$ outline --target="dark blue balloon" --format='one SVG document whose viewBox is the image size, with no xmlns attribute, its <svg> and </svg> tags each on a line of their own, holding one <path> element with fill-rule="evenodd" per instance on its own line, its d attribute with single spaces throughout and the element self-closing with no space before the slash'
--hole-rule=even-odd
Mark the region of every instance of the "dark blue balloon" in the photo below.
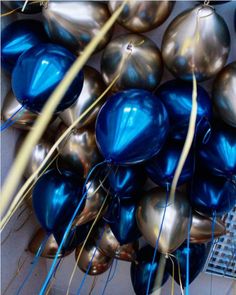
<svg viewBox="0 0 236 295">
<path fill-rule="evenodd" d="M 136 164 L 144 161 L 150 158 L 159 152 L 167 137 L 169 126 L 168 115 L 163 104 L 161 103 L 160 99 L 148 91 L 135 89 L 115 93 L 104 105 L 99 112 L 96 123 L 96 137 L 98 145 L 102 153 L 106 160 L 118 165 Z"/>
<path fill-rule="evenodd" d="M 187 82 L 179 80 L 172 80 L 167 82 L 166 82 L 159 87 L 156 92 L 164 104 L 169 115 L 170 123 L 170 137 L 174 139 L 184 141 L 186 137 L 188 128 L 190 115 L 192 107 L 192 93 L 193 87 L 191 82 Z M 212 117 L 212 105 L 208 94 L 202 87 L 198 85 L 197 88 L 197 99 L 198 103 L 197 116 L 197 123 L 196 131 L 197 135 L 203 138 L 208 131 L 210 127 L 209 122 Z"/>
<path fill-rule="evenodd" d="M 152 262 L 154 251 L 154 249 L 150 246 L 149 245 L 142 248 L 138 251 L 136 260 L 131 263 L 131 267 L 130 271 L 132 284 L 136 295 L 146 295 L 146 293 L 150 272 L 151 271 L 152 271 L 150 288 L 149 290 L 149 294 L 153 293 L 154 291 L 158 289 L 158 286 L 155 284 L 156 278 L 158 271 L 160 255 L 157 255 L 156 259 L 153 265 L 152 266 Z M 168 279 L 169 275 L 167 271 L 164 271 L 164 273 L 161 286 L 163 286 Z"/>
<path fill-rule="evenodd" d="M 34 20 L 21 20 L 13 22 L 9 25 L 2 31 L 1 46 L 1 64 L 4 69 L 10 72 L 12 71 L 20 55 L 31 48 L 36 45 L 47 41 L 47 36 L 42 23 L 38 21 Z"/>
<path fill-rule="evenodd" d="M 47 232 L 52 233 L 58 231 L 69 223 L 70 219 L 74 212 L 82 196 L 83 183 L 78 177 L 67 172 L 64 174 L 59 173 L 56 169 L 52 169 L 47 171 L 44 175 L 39 178 L 34 187 L 32 197 L 34 210 L 37 217 L 41 225 Z M 84 204 L 83 203 L 78 214 L 83 210 Z"/>
<path fill-rule="evenodd" d="M 40 44 L 28 50 L 20 56 L 13 71 L 12 78 L 12 89 L 18 101 L 26 108 L 33 112 L 40 112 L 46 101 L 64 77 L 66 73 L 74 62 L 76 57 L 66 49 L 56 44 Z M 82 89 L 83 83 L 83 74 L 81 71 L 70 86 L 56 110 L 57 112 L 66 109 L 74 103 L 78 97 Z"/>
<path fill-rule="evenodd" d="M 148 175 L 151 179 L 153 181 L 160 186 L 165 187 L 171 185 L 179 160 L 183 147 L 182 143 L 175 141 L 168 141 L 164 146 L 159 154 L 147 162 L 145 167 Z M 191 151 L 186 161 L 180 176 L 178 183 L 179 186 L 187 182 L 192 178 L 194 170 L 194 159 L 193 152 Z"/>
</svg>

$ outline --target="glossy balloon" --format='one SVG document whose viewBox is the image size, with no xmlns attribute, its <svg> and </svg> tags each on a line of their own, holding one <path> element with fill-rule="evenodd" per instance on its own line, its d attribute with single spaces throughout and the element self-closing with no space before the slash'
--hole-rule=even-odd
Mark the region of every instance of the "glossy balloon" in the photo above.
<svg viewBox="0 0 236 295">
<path fill-rule="evenodd" d="M 37 181 L 34 187 L 32 198 L 33 198 L 33 205 L 37 218 L 44 229 L 48 232 L 55 232 L 68 223 L 78 204 L 82 195 L 82 187 L 83 185 L 79 178 L 74 175 L 68 173 L 64 174 L 59 173 L 56 169 L 52 169 L 44 173 Z M 79 212 L 80 212 L 84 209 L 82 205 Z"/>
<path fill-rule="evenodd" d="M 1 37 L 1 66 L 5 69 L 10 72 L 12 71 L 20 55 L 34 46 L 38 44 L 43 43 L 47 41 L 47 37 L 41 22 L 34 20 L 19 20 L 10 24 L 3 29 Z"/>
<path fill-rule="evenodd" d="M 43 106 L 49 97 L 64 77 L 66 73 L 74 62 L 76 58 L 67 49 L 55 44 L 39 44 L 28 50 L 20 56 L 13 71 L 12 78 L 12 89 L 18 101 L 25 107 L 31 111 L 36 112 L 40 112 Z M 73 81 L 56 110 L 58 112 L 67 108 L 74 103 L 81 91 L 83 84 L 83 74 L 81 71 Z"/>
<path fill-rule="evenodd" d="M 130 271 L 132 284 L 136 295 L 146 295 L 147 287 L 150 274 L 150 271 L 152 271 L 150 288 L 149 290 L 149 294 L 150 294 L 157 290 L 158 288 L 156 277 L 157 277 L 159 264 L 160 255 L 157 255 L 157 257 L 153 265 L 152 266 L 152 261 L 154 253 L 154 249 L 150 246 L 149 245 L 142 248 L 138 251 L 136 261 L 131 262 L 131 267 Z M 165 270 L 164 273 L 161 285 L 162 287 L 168 279 L 169 275 Z"/>
<path fill-rule="evenodd" d="M 45 21 L 45 27 L 48 34 L 52 41 L 63 45 L 78 54 L 83 52 L 88 43 L 95 37 L 110 17 L 110 14 L 107 5 L 98 1 L 65 1 L 61 2 L 55 1 L 49 1 L 43 10 L 43 14 Z M 110 29 L 103 37 L 96 49 L 97 51 L 103 48 L 110 40 L 112 33 L 112 29 Z"/>
<path fill-rule="evenodd" d="M 186 82 L 179 80 L 171 80 L 161 85 L 158 89 L 156 93 L 160 98 L 165 106 L 169 116 L 171 129 L 170 130 L 170 137 L 177 140 L 185 141 L 187 133 L 189 122 L 190 115 L 192 107 L 192 94 L 193 88 L 192 83 Z M 198 103 L 197 114 L 196 129 L 197 135 L 203 138 L 208 132 L 210 128 L 209 122 L 212 116 L 212 107 L 210 98 L 206 91 L 202 87 L 198 85 L 197 88 L 197 97 Z"/>
<path fill-rule="evenodd" d="M 201 5 L 185 11 L 176 17 L 171 23 L 165 32 L 162 43 L 162 55 L 167 68 L 177 77 L 186 80 L 192 80 L 192 76 L 193 70 L 198 81 L 206 80 L 212 77 L 220 71 L 224 66 L 228 57 L 230 49 L 230 35 L 227 25 L 224 20 L 211 6 L 205 5 Z"/>
<path fill-rule="evenodd" d="M 78 98 L 74 104 L 70 107 L 59 114 L 60 117 L 64 123 L 68 126 L 70 126 L 88 107 L 102 94 L 105 89 L 105 85 L 99 72 L 93 68 L 88 66 L 83 67 L 84 77 L 84 81 L 82 90 Z M 82 127 L 91 123 L 95 120 L 98 112 L 100 108 L 104 101 L 105 100 L 101 100 L 92 110 L 87 116 L 78 123 L 77 128 Z"/>
<path fill-rule="evenodd" d="M 41 12 L 42 8 L 40 1 L 38 1 L 38 3 L 35 1 L 28 1 L 27 6 L 26 4 L 25 8 L 23 12 L 22 9 L 25 3 L 25 1 L 21 0 L 22 1 L 17 1 L 13 0 L 15 1 L 2 1 L 5 6 L 12 10 L 18 9 L 17 10 L 18 13 L 31 14 L 37 13 Z"/>
<path fill-rule="evenodd" d="M 149 92 L 144 90 L 133 89 L 116 93 L 106 102 L 99 112 L 96 123 L 96 138 L 98 146 L 106 160 L 118 165 L 136 164 L 149 159 L 159 152 L 165 141 L 168 133 L 169 125 L 168 115 L 164 106 L 158 98 Z"/>
<path fill-rule="evenodd" d="M 228 124 L 236 128 L 236 71 L 236 62 L 232 62 L 232 63 L 226 66 L 218 75 L 214 82 L 213 87 L 213 91 L 212 98 L 213 96 L 213 101 L 221 118 Z"/>
<path fill-rule="evenodd" d="M 150 90 L 151 91 L 155 89 L 161 80 L 163 69 L 163 64 L 160 51 L 154 42 L 145 36 L 134 34 L 126 34 L 117 37 L 110 42 L 103 52 L 101 63 L 101 71 L 104 81 L 108 86 L 119 74 L 119 78 L 113 87 L 113 91 L 135 88 Z"/>
<path fill-rule="evenodd" d="M 179 247 L 184 241 L 187 237 L 188 231 L 188 224 L 190 216 L 190 205 L 186 195 L 177 191 L 176 190 L 175 198 L 174 202 L 170 203 L 170 201 L 168 201 L 164 220 L 162 230 L 160 236 L 158 247 L 159 252 L 164 253 L 171 253 Z M 164 214 L 165 207 L 166 203 L 166 198 L 167 192 L 163 189 L 155 188 L 144 194 L 141 200 L 137 209 L 136 216 L 138 226 L 143 236 L 148 243 L 154 248 L 156 244 Z"/>
<path fill-rule="evenodd" d="M 164 1 L 131 1 L 127 3 L 123 11 L 118 18 L 117 22 L 124 27 L 129 30 L 135 32 L 146 32 L 151 30 L 159 26 L 167 19 L 171 12 L 174 6 L 175 1 L 170 1 L 166 0 Z M 110 0 L 108 6 L 112 14 L 120 5 L 121 1 L 116 1 Z"/>
</svg>

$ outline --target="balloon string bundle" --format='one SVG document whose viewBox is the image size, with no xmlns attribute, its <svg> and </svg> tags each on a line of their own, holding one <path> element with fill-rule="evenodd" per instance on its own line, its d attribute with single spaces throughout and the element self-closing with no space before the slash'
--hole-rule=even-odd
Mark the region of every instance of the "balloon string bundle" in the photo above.
<svg viewBox="0 0 236 295">
<path fill-rule="evenodd" d="M 190 216 L 188 224 L 188 230 L 187 243 L 186 264 L 186 293 L 184 294 L 189 295 L 189 274 L 190 268 L 189 270 L 190 262 L 190 236 L 191 224 L 192 216 L 192 212 L 190 212 Z"/>
<path fill-rule="evenodd" d="M 21 106 L 17 111 L 13 113 L 11 117 L 6 120 L 2 125 L 1 123 L 1 132 L 2 132 L 10 127 L 18 120 L 21 115 L 23 115 L 24 111 L 24 106 Z"/>
<path fill-rule="evenodd" d="M 117 260 L 115 259 L 113 259 L 111 267 L 110 267 L 108 275 L 103 289 L 102 294 L 103 295 L 104 295 L 108 284 L 113 278 L 115 274 L 117 266 Z M 114 270 L 112 276 L 111 273 L 113 268 L 114 262 L 115 264 Z"/>
</svg>

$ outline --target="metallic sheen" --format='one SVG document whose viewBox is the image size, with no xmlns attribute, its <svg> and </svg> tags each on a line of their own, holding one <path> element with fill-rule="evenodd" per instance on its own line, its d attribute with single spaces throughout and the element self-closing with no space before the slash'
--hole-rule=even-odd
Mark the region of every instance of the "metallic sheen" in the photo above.
<svg viewBox="0 0 236 295">
<path fill-rule="evenodd" d="M 41 12 L 42 8 L 39 1 L 38 0 L 38 4 L 36 1 L 28 1 L 28 2 L 23 12 L 21 11 L 24 5 L 25 1 L 25 0 L 14 1 L 10 0 L 12 1 L 2 1 L 3 4 L 11 10 L 18 9 L 17 11 L 18 13 L 31 14 L 37 13 Z"/>
</svg>

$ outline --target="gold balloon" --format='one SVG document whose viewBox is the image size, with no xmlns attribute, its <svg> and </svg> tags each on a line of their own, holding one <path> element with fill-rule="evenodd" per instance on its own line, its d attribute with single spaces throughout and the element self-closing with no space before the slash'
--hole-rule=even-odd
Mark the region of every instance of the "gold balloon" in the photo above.
<svg viewBox="0 0 236 295">
<path fill-rule="evenodd" d="M 173 203 L 168 202 L 167 208 L 160 237 L 159 242 L 158 248 L 159 252 L 166 254 L 175 251 L 184 241 L 187 237 L 188 231 L 188 225 L 190 213 L 190 205 L 186 195 L 177 191 L 175 195 L 175 199 Z M 159 188 L 154 188 L 145 194 L 141 200 L 139 205 L 137 209 L 136 216 L 138 226 L 142 234 L 145 239 L 151 246 L 155 247 L 157 238 L 158 237 L 163 218 L 165 208 L 166 200 L 166 190 Z"/>
<path fill-rule="evenodd" d="M 140 88 L 152 91 L 157 87 L 161 79 L 163 71 L 163 64 L 160 51 L 154 42 L 145 36 L 136 34 L 127 34 L 116 37 L 108 44 L 104 51 L 101 62 L 101 70 L 103 79 L 108 86 L 117 75 L 121 76 L 112 89 L 115 91 L 123 89 L 136 88 Z"/>
<path fill-rule="evenodd" d="M 84 77 L 84 81 L 82 90 L 76 102 L 70 107 L 64 111 L 59 114 L 59 116 L 66 126 L 70 126 L 88 107 L 102 94 L 105 89 L 105 85 L 99 72 L 93 68 L 88 66 L 83 67 Z M 104 100 L 101 100 L 93 109 L 76 127 L 81 127 L 87 125 L 95 120 L 98 112 L 102 104 L 103 104 Z"/>
<path fill-rule="evenodd" d="M 167 19 L 171 12 L 174 6 L 175 1 L 170 1 L 164 0 L 166 1 L 131 1 L 127 3 L 123 11 L 119 17 L 117 21 L 120 25 L 133 32 L 141 33 L 149 31 L 159 26 Z M 119 1 L 109 1 L 108 7 L 109 7 L 111 13 L 113 13 L 119 6 L 121 2 Z"/>
<path fill-rule="evenodd" d="M 230 48 L 230 36 L 228 28 L 223 18 L 215 12 L 213 7 L 206 5 L 201 5 L 192 9 L 185 11 L 179 15 L 171 22 L 164 35 L 162 43 L 162 55 L 167 68 L 177 77 L 186 80 L 192 80 L 192 72 L 194 72 L 198 81 L 206 80 L 210 78 L 220 71 L 226 63 Z"/>
<path fill-rule="evenodd" d="M 234 127 L 236 127 L 236 62 L 232 62 L 232 63 L 228 65 L 222 70 L 221 71 L 216 78 L 213 85 L 213 101 L 218 111 L 221 118 L 228 124 Z"/>
<path fill-rule="evenodd" d="M 61 44 L 70 49 L 78 54 L 83 52 L 84 49 L 87 45 L 98 33 L 106 22 L 110 17 L 110 14 L 107 5 L 98 1 L 48 1 L 48 5 L 42 11 L 45 21 L 46 30 L 52 40 L 57 43 Z M 109 41 L 112 34 L 112 30 L 109 30 L 107 34 L 104 36 L 96 50 L 102 49 Z"/>
<path fill-rule="evenodd" d="M 104 255 L 96 246 L 93 240 L 89 240 L 86 244 L 81 254 L 80 258 L 78 262 L 78 267 L 84 272 L 86 272 L 90 264 L 91 259 L 93 258 L 90 269 L 89 268 L 88 274 L 91 275 L 98 275 L 103 273 L 108 270 L 112 263 L 113 259 Z M 76 261 L 80 252 L 81 246 L 80 244 L 80 246 L 76 248 L 75 255 Z"/>
</svg>

